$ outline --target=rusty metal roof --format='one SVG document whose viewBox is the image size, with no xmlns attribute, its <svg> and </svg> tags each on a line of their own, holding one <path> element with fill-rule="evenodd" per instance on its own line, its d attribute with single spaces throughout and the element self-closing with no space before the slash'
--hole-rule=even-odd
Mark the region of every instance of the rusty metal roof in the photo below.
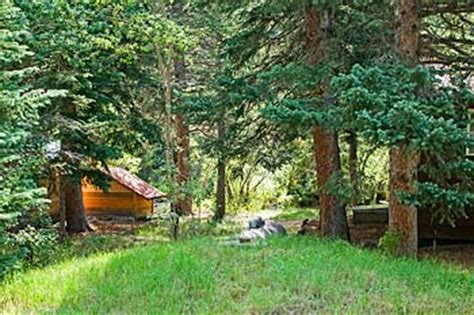
<svg viewBox="0 0 474 315">
<path fill-rule="evenodd" d="M 128 188 L 147 199 L 163 198 L 167 195 L 160 191 L 134 174 L 130 173 L 124 169 L 119 167 L 113 167 L 108 169 L 110 170 L 105 172 L 109 175 L 115 180 L 124 186 Z"/>
</svg>

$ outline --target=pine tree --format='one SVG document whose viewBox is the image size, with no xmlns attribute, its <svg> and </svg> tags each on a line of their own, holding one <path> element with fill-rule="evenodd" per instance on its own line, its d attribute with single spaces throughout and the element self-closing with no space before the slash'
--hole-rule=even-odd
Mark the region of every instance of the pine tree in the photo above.
<svg viewBox="0 0 474 315">
<path fill-rule="evenodd" d="M 34 55 L 25 43 L 30 35 L 24 15 L 7 0 L 0 4 L 0 159 L 0 279 L 10 267 L 21 265 L 22 261 L 34 257 L 29 242 L 15 236 L 22 233 L 35 240 L 35 246 L 41 247 L 46 242 L 53 241 L 55 234 L 51 232 L 50 223 L 44 212 L 47 205 L 46 192 L 39 184 L 40 173 L 46 162 L 44 146 L 45 140 L 40 131 L 41 111 L 51 104 L 51 99 L 63 95 L 65 91 L 34 89 L 32 85 L 38 73 L 38 68 L 28 66 L 26 60 Z"/>
</svg>

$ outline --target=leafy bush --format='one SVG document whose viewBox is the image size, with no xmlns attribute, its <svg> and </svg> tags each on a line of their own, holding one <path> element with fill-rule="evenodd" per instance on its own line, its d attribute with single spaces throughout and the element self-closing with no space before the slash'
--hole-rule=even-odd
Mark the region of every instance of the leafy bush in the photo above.
<svg viewBox="0 0 474 315">
<path fill-rule="evenodd" d="M 43 266 L 52 261 L 56 249 L 58 236 L 57 232 L 53 229 L 50 218 L 44 211 L 36 210 L 24 211 L 21 216 L 14 216 L 9 219 L 0 221 L 0 278 L 13 271 L 23 269 L 29 267 Z"/>
<path fill-rule="evenodd" d="M 290 197 L 286 205 L 305 207 L 316 205 L 318 200 L 317 192 L 316 173 L 316 169 L 312 149 L 312 145 L 311 141 L 295 141 L 295 149 L 293 153 L 293 158 L 291 162 L 283 167 L 277 174 L 276 178 L 279 186 L 285 190 L 287 195 Z"/>
<path fill-rule="evenodd" d="M 379 241 L 378 245 L 381 251 L 386 254 L 391 255 L 395 255 L 398 253 L 401 242 L 401 238 L 399 233 L 395 230 L 391 229 L 389 229 Z"/>
</svg>

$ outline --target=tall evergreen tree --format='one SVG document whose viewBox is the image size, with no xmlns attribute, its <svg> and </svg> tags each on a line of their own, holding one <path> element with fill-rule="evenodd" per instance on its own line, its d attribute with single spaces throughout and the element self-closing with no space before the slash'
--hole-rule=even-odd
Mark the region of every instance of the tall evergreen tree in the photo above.
<svg viewBox="0 0 474 315">
<path fill-rule="evenodd" d="M 37 76 L 40 72 L 40 68 L 28 66 L 27 59 L 32 58 L 33 53 L 25 43 L 31 35 L 28 31 L 27 22 L 23 13 L 12 5 L 11 1 L 0 2 L 0 162 L 0 279 L 11 268 L 20 266 L 23 261 L 32 260 L 33 256 L 32 247 L 40 248 L 54 238 L 45 210 L 47 206 L 46 191 L 39 184 L 40 175 L 46 163 L 44 146 L 46 142 L 41 133 L 41 111 L 51 105 L 51 101 L 56 97 L 65 95 L 65 91 L 38 89 L 34 88 Z M 27 235 L 29 239 L 22 239 L 19 235 Z"/>
</svg>

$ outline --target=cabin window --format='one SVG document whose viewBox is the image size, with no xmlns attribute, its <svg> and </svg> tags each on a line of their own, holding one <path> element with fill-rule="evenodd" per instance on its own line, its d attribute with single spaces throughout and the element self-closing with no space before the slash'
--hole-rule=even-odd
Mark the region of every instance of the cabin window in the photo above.
<svg viewBox="0 0 474 315">
<path fill-rule="evenodd" d="M 472 138 L 473 137 L 474 139 L 474 109 L 470 109 L 469 111 L 469 115 L 468 130 Z M 467 148 L 467 156 L 473 156 L 474 158 L 474 146 L 472 146 Z"/>
</svg>

